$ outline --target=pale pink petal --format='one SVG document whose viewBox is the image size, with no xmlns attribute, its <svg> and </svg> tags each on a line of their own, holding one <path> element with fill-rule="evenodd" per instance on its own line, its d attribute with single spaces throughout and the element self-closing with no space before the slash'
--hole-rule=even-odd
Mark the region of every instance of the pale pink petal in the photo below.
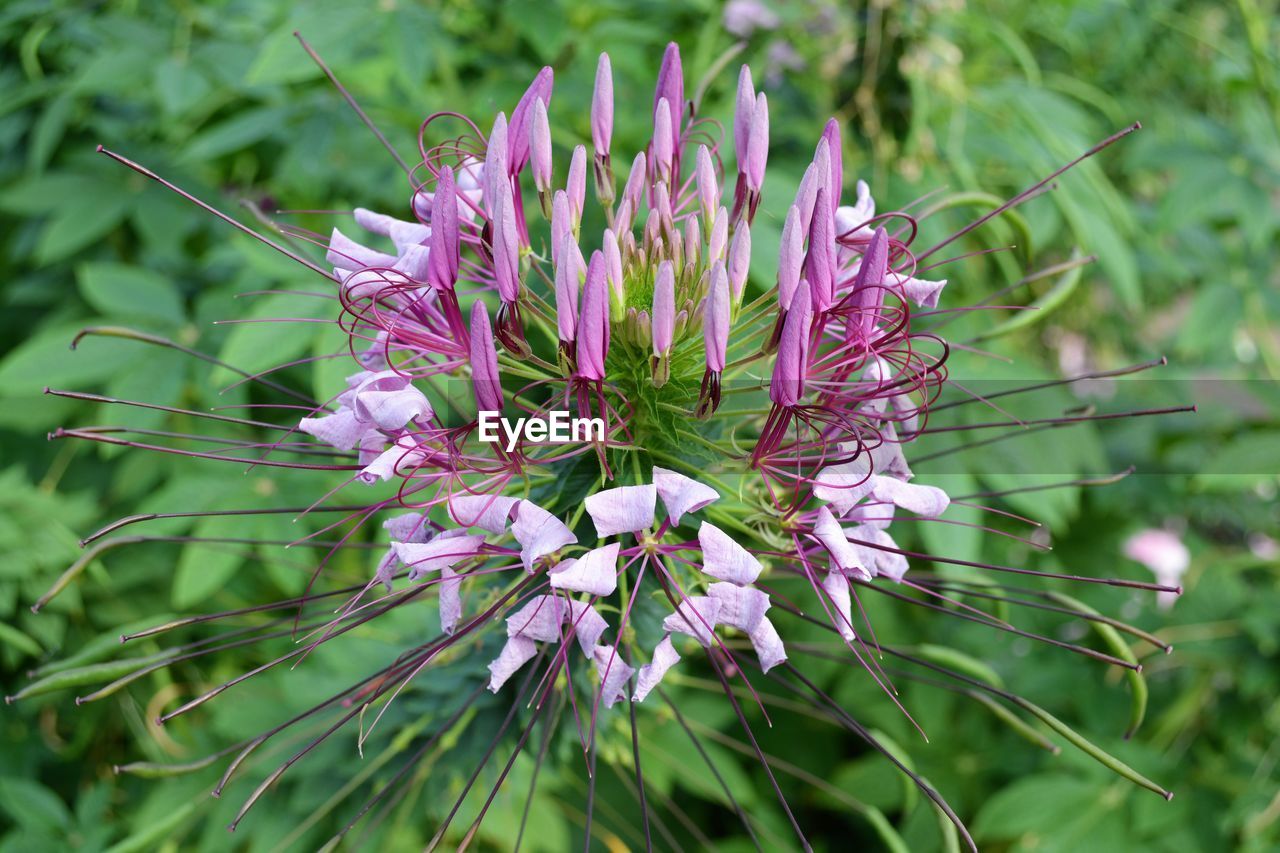
<svg viewBox="0 0 1280 853">
<path fill-rule="evenodd" d="M 389 236 L 392 222 L 400 221 L 394 217 L 364 208 L 358 207 L 353 210 L 353 218 L 359 226 L 370 232 L 383 236 Z"/>
<path fill-rule="evenodd" d="M 443 566 L 441 570 L 441 578 L 439 596 L 439 605 L 441 628 L 442 632 L 448 635 L 452 634 L 461 615 L 461 603 L 460 594 L 461 580 L 459 575 L 449 566 Z"/>
<path fill-rule="evenodd" d="M 541 642 L 559 642 L 562 637 L 562 623 L 566 612 L 564 601 L 555 595 L 541 595 L 533 598 L 514 614 L 506 619 L 508 636 L 521 636 Z"/>
<path fill-rule="evenodd" d="M 360 422 L 351 410 L 342 410 L 336 413 L 316 418 L 302 418 L 298 425 L 299 431 L 310 435 L 331 446 L 341 450 L 353 450 L 372 428 L 369 424 Z"/>
<path fill-rule="evenodd" d="M 626 697 L 626 686 L 634 672 L 633 668 L 624 662 L 611 645 L 599 645 L 595 647 L 593 656 L 601 684 L 602 701 L 606 709 Z"/>
<path fill-rule="evenodd" d="M 851 641 L 856 638 L 851 619 L 851 598 L 848 580 L 844 574 L 840 572 L 833 571 L 826 573 L 822 583 L 822 587 L 835 611 L 832 615 L 836 629 L 845 640 Z"/>
<path fill-rule="evenodd" d="M 820 500 L 829 503 L 836 508 L 837 514 L 843 515 L 872 491 L 872 461 L 869 454 L 861 453 L 850 461 L 823 468 L 815 479 L 813 494 Z"/>
<path fill-rule="evenodd" d="M 640 667 L 637 677 L 636 689 L 633 695 L 633 701 L 640 702 L 658 685 L 667 671 L 681 659 L 672 642 L 670 635 L 666 635 L 654 649 L 651 662 Z"/>
<path fill-rule="evenodd" d="M 417 247 L 427 251 L 432 232 L 430 227 L 417 223 L 402 222 L 395 220 L 389 230 L 389 235 L 401 256 L 409 247 Z"/>
<path fill-rule="evenodd" d="M 521 500 L 515 507 L 515 520 L 511 527 L 512 534 L 522 546 L 521 558 L 527 572 L 532 573 L 534 562 L 564 546 L 575 543 L 577 538 L 564 523 L 547 511 L 527 500 Z"/>
<path fill-rule="evenodd" d="M 410 568 L 409 581 L 416 581 L 428 572 L 440 569 L 445 566 L 452 566 L 479 553 L 484 540 L 482 535 L 459 535 L 447 536 L 443 534 L 425 543 L 391 543 L 398 557 Z"/>
<path fill-rule="evenodd" d="M 872 494 L 877 500 L 888 501 L 915 514 L 932 519 L 942 514 L 949 507 L 950 500 L 945 491 L 936 487 L 910 484 L 892 477 L 874 475 Z"/>
<path fill-rule="evenodd" d="M 832 570 L 844 574 L 852 574 L 864 580 L 870 580 L 873 574 L 868 563 L 848 539 L 844 530 L 826 507 L 821 507 L 818 511 L 814 526 L 813 533 L 829 554 Z"/>
<path fill-rule="evenodd" d="M 448 503 L 449 516 L 462 527 L 478 527 L 493 533 L 503 533 L 507 528 L 512 510 L 520 499 L 501 495 L 460 494 L 450 496 Z"/>
<path fill-rule="evenodd" d="M 335 227 L 332 231 L 326 255 L 326 262 L 338 268 L 349 271 L 354 271 L 369 267 L 390 268 L 396 261 L 395 257 L 366 247 L 348 238 Z"/>
<path fill-rule="evenodd" d="M 605 537 L 626 532 L 638 532 L 654 526 L 657 491 L 653 484 L 619 487 L 598 492 L 585 499 L 585 506 L 594 523 L 598 536 Z"/>
<path fill-rule="evenodd" d="M 663 629 L 668 632 L 679 632 L 692 636 L 704 646 L 710 646 L 713 641 L 712 630 L 717 622 L 720 604 L 717 599 L 707 596 L 690 596 L 683 599 L 678 606 L 676 612 L 669 615 L 664 619 Z"/>
<path fill-rule="evenodd" d="M 354 410 L 359 418 L 373 423 L 383 430 L 392 431 L 400 429 L 416 418 L 430 417 L 432 409 L 425 396 L 410 384 L 402 389 L 391 391 L 369 390 L 358 393 Z"/>
<path fill-rule="evenodd" d="M 757 628 L 770 606 L 768 595 L 752 587 L 740 587 L 730 583 L 714 583 L 708 589 L 708 595 L 720 604 L 718 611 L 718 622 L 734 627 L 749 634 Z"/>
<path fill-rule="evenodd" d="M 393 580 L 400 562 L 393 547 L 388 549 L 380 560 L 375 573 L 375 580 L 383 584 L 386 592 L 390 593 L 393 589 Z"/>
<path fill-rule="evenodd" d="M 407 513 L 391 517 L 384 521 L 382 526 L 387 531 L 393 541 L 404 543 L 423 543 L 431 539 L 435 529 L 428 523 L 426 513 Z"/>
<path fill-rule="evenodd" d="M 903 481 L 910 480 L 914 476 L 903 454 L 901 442 L 898 438 L 896 430 L 891 422 L 886 422 L 880 426 L 881 444 L 871 449 L 872 464 L 876 473 L 890 476 Z"/>
<path fill-rule="evenodd" d="M 379 479 L 385 481 L 399 473 L 408 474 L 427 457 L 418 447 L 411 438 L 404 437 L 363 468 L 359 477 L 363 482 L 371 483 Z"/>
<path fill-rule="evenodd" d="M 907 278 L 901 284 L 907 298 L 922 308 L 936 308 L 938 303 L 941 292 L 949 281 L 945 279 L 937 281 L 927 281 L 914 278 Z"/>
<path fill-rule="evenodd" d="M 858 552 L 860 557 L 876 575 L 885 576 L 896 582 L 901 581 L 909 567 L 907 559 L 904 554 L 896 553 L 897 545 L 890 535 L 881 528 L 866 523 L 846 530 Z"/>
<path fill-rule="evenodd" d="M 415 244 L 404 247 L 394 267 L 396 271 L 402 274 L 407 278 L 419 283 L 426 282 L 430 265 L 429 250 L 424 246 Z M 424 300 L 430 300 L 436 296 L 436 290 L 425 287 L 421 292 Z"/>
<path fill-rule="evenodd" d="M 525 637 L 516 635 L 509 637 L 498 658 L 493 661 L 488 665 L 491 675 L 489 686 L 490 691 L 496 693 L 508 679 L 526 663 L 536 655 L 537 651 L 536 643 Z"/>
<path fill-rule="evenodd" d="M 599 643 L 600 638 L 608 626 L 603 617 L 586 602 L 570 599 L 567 614 L 568 620 L 583 653 L 588 656 L 592 656 Z"/>
<path fill-rule="evenodd" d="M 770 620 L 763 617 L 754 630 L 750 631 L 748 635 L 764 672 L 767 672 L 775 666 L 787 660 L 783 643 L 776 629 Z"/>
<path fill-rule="evenodd" d="M 719 495 L 715 489 L 677 472 L 654 466 L 652 476 L 653 483 L 673 524 L 678 524 L 684 514 L 698 511 L 718 499 Z"/>
<path fill-rule="evenodd" d="M 756 558 L 726 533 L 709 522 L 703 521 L 698 533 L 698 538 L 703 554 L 702 571 L 711 577 L 741 585 L 753 583 L 762 571 L 762 566 Z"/>
<path fill-rule="evenodd" d="M 552 588 L 583 592 L 598 596 L 606 596 L 611 594 L 617 589 L 617 561 L 620 544 L 615 542 L 602 547 L 589 551 L 577 559 L 567 559 L 549 571 L 549 580 Z"/>
</svg>

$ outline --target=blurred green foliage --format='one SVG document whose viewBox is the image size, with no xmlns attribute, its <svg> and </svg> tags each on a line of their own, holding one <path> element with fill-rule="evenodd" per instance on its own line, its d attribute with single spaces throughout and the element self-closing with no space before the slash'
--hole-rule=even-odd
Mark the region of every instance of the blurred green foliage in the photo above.
<svg viewBox="0 0 1280 853">
<path fill-rule="evenodd" d="M 1178 794 L 1168 804 L 1071 751 L 1044 753 L 967 698 L 909 683 L 902 698 L 932 737 L 924 746 L 885 698 L 835 662 L 805 669 L 865 722 L 908 751 L 990 850 L 1274 849 L 1280 842 L 1280 594 L 1277 582 L 1277 377 L 1280 373 L 1280 32 L 1275 1 L 926 2 L 777 4 L 772 25 L 747 33 L 729 67 L 748 61 L 771 99 L 774 134 L 754 284 L 764 288 L 784 210 L 826 117 L 837 114 L 846 128 L 845 174 L 868 179 L 884 210 L 941 187 L 1007 197 L 1136 119 L 1146 128 L 1062 178 L 1053 193 L 1024 207 L 1025 233 L 1000 222 L 955 245 L 956 253 L 1012 244 L 1043 267 L 1078 249 L 1098 256 L 1052 317 L 983 345 L 1016 360 L 1015 367 L 960 353 L 951 372 L 966 379 L 1030 378 L 1169 355 L 1174 382 L 1115 383 L 1139 405 L 1200 401 L 1200 414 L 1049 433 L 1061 475 L 1137 468 L 1141 473 L 1106 489 L 1024 494 L 1010 504 L 1051 524 L 1057 549 L 1037 567 L 1148 579 L 1119 553 L 1124 537 L 1145 525 L 1181 529 L 1194 555 L 1186 595 L 1167 613 L 1146 597 L 1101 588 L 1069 591 L 1158 634 L 1177 648 L 1168 658 L 1138 644 L 1152 696 L 1146 725 L 1126 743 L 1127 691 L 1098 665 L 932 613 L 869 602 L 880 636 L 901 644 L 950 646 L 989 662 L 1002 680 Z M 691 91 L 741 37 L 741 3 L 521 3 L 61 2 L 12 0 L 0 8 L 0 255 L 8 272 L 1 285 L 0 674 L 7 695 L 67 665 L 119 659 L 118 634 L 165 618 L 298 595 L 313 562 L 233 547 L 156 545 L 91 560 L 85 575 L 39 616 L 27 608 L 80 553 L 77 538 L 125 513 L 251 505 L 308 505 L 318 494 L 314 478 L 256 470 L 246 476 L 200 461 L 43 439 L 56 426 L 110 423 L 181 430 L 181 418 L 42 395 L 45 385 L 198 410 L 261 401 L 223 369 L 121 338 L 89 337 L 72 353 L 70 339 L 85 325 L 129 325 L 254 370 L 339 349 L 343 336 L 329 325 L 214 325 L 229 317 L 328 316 L 328 305 L 291 294 L 245 295 L 306 286 L 293 266 L 173 195 L 94 153 L 98 143 L 128 155 L 246 222 L 254 209 L 402 209 L 406 196 L 396 168 L 293 40 L 299 28 L 404 152 L 426 113 L 453 108 L 486 122 L 513 104 L 539 65 L 554 64 L 558 78 L 551 113 L 558 146 L 590 139 L 587 108 L 596 53 L 611 52 L 619 107 L 615 152 L 643 146 L 655 67 L 667 40 L 681 42 Z M 332 655 L 308 661 L 305 680 L 269 673 L 241 695 L 162 729 L 149 722 L 161 707 L 268 659 L 254 646 L 153 674 L 101 701 L 75 706 L 78 685 L 22 699 L 0 715 L 0 850 L 226 848 L 235 802 L 209 800 L 209 775 L 150 780 L 110 772 L 128 760 L 189 761 L 262 730 L 264 710 L 300 709 L 365 671 L 363 657 L 392 652 L 422 629 L 399 618 Z M 935 815 L 882 759 L 833 731 L 785 718 L 761 736 L 765 746 L 827 784 L 786 783 L 817 845 L 847 849 L 851 839 L 929 849 L 941 844 Z M 391 735 L 357 765 L 350 741 L 325 746 L 271 795 L 235 838 L 248 849 L 318 845 L 355 806 L 330 800 L 350 778 L 376 778 L 426 721 L 450 712 L 463 684 L 429 681 L 407 695 Z M 735 850 L 746 844 L 715 783 L 668 719 L 641 719 L 652 798 L 678 798 L 707 834 Z M 584 791 L 577 772 L 543 780 L 525 846 L 562 850 L 580 826 Z M 427 772 L 423 790 L 376 833 L 389 850 L 421 848 L 454 795 L 452 774 Z M 1044 458 L 1045 444 L 1008 442 L 934 478 L 967 491 L 1006 487 Z M 792 843 L 753 761 L 714 739 L 707 743 L 740 802 L 774 830 L 765 843 Z M 974 302 L 1017 280 L 1016 257 L 997 255 L 949 265 L 948 303 Z M 939 553 L 1023 565 L 1029 548 L 934 524 L 924 538 Z M 521 760 L 483 829 L 485 844 L 502 848 L 519 820 L 532 766 Z M 682 706 L 712 734 L 734 724 L 724 703 L 684 684 Z M 347 365 L 323 359 L 288 376 L 328 398 Z M 706 81 L 703 111 L 727 120 L 735 74 L 724 70 Z M 480 703 L 461 747 L 478 757 L 503 710 Z M 150 532 L 227 537 L 245 525 L 177 519 Z M 358 550 L 327 567 L 330 584 L 363 582 L 371 568 Z M 981 203 L 930 218 L 922 246 L 982 212 Z M 287 539 L 299 534 L 285 516 L 268 516 L 240 535 Z M 1067 639 L 1088 639 L 1036 614 L 1018 624 Z M 598 817 L 623 844 L 640 844 L 627 818 Z M 1023 305 L 1051 289 L 1051 279 L 1007 296 Z M 1042 402 L 1049 412 L 1080 403 L 1065 392 Z M 974 334 L 1013 313 L 964 320 Z M 165 645 L 143 640 L 130 654 L 159 654 Z M 572 768 L 574 743 L 554 744 Z"/>
</svg>

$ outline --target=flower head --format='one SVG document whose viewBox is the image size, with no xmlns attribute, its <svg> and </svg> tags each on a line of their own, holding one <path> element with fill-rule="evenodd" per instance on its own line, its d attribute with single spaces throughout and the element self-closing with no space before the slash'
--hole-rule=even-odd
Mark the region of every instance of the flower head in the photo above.
<svg viewBox="0 0 1280 853">
<path fill-rule="evenodd" d="M 508 723 L 525 707 L 532 714 L 515 754 L 554 695 L 570 708 L 590 767 L 598 741 L 616 734 L 597 722 L 613 705 L 664 702 L 678 717 L 681 705 L 667 697 L 673 672 L 710 671 L 750 735 L 739 692 L 758 698 L 757 685 L 798 692 L 817 713 L 892 754 L 803 673 L 815 646 L 788 639 L 805 621 L 833 635 L 831 655 L 857 669 L 865 687 L 900 702 L 881 661 L 886 654 L 920 662 L 911 652 L 878 643 L 861 599 L 879 595 L 969 617 L 996 631 L 1011 625 L 951 596 L 969 590 L 932 566 L 959 563 L 975 571 L 1044 573 L 915 551 L 913 532 L 964 500 L 914 478 L 914 443 L 949 428 L 933 426 L 930 414 L 976 400 L 935 404 L 948 388 L 949 348 L 934 318 L 919 326 L 914 308 L 937 306 L 946 280 L 925 280 L 920 262 L 966 231 L 917 254 L 915 219 L 904 213 L 879 214 L 864 182 L 846 206 L 840 124 L 828 121 L 783 221 L 777 267 L 753 268 L 751 226 L 764 192 L 770 133 L 768 101 L 744 66 L 739 74 L 732 134 L 737 178 L 730 197 L 723 192 L 725 144 L 687 98 L 679 49 L 672 43 L 661 60 L 652 105 L 640 106 L 653 131 L 618 192 L 612 162 L 614 105 L 611 64 L 600 56 L 590 108 L 595 190 L 608 229 L 586 225 L 586 144 L 574 147 L 563 190 L 554 186 L 550 67 L 539 72 L 512 111 L 479 123 L 441 112 L 424 124 L 407 220 L 359 209 L 353 218 L 377 249 L 334 227 L 321 264 L 296 257 L 331 289 L 360 367 L 327 401 L 306 400 L 305 416 L 281 424 L 222 418 L 276 436 L 255 464 L 295 467 L 334 478 L 298 517 L 342 514 L 302 541 L 324 534 L 328 556 L 379 546 L 364 585 L 343 590 L 336 617 L 321 595 L 299 599 L 315 630 L 309 651 L 385 613 L 435 597 L 439 636 L 413 642 L 376 675 L 313 710 L 317 714 L 378 706 L 377 719 L 423 675 L 452 667 L 476 683 L 464 711 L 485 692 L 512 693 Z M 938 664 L 923 662 L 970 692 L 990 687 Z M 488 415 L 506 411 L 543 428 L 504 425 L 499 437 Z M 551 433 L 563 413 L 587 426 L 561 439 Z M 462 129 L 431 145 L 435 121 L 461 121 Z M 1127 552 L 1152 565 L 1150 542 L 1134 540 Z M 925 780 L 912 777 L 963 831 L 963 826 Z M 525 204 L 526 167 L 543 205 Z M 469 386 L 475 409 L 452 393 L 451 382 Z M 1119 667 L 1128 661 L 1055 640 Z M 783 798 L 790 825 L 804 845 L 804 831 Z M 256 376 L 261 388 L 306 396 Z"/>
</svg>

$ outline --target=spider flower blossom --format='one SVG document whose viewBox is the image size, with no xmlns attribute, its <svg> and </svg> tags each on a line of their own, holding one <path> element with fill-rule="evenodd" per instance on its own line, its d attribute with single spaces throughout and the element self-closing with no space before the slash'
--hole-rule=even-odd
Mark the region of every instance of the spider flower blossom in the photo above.
<svg viewBox="0 0 1280 853">
<path fill-rule="evenodd" d="M 935 566 L 957 564 L 990 574 L 1039 572 L 912 551 L 920 524 L 943 524 L 956 502 L 992 515 L 1009 513 L 918 481 L 909 463 L 913 444 L 934 434 L 933 415 L 949 406 L 982 403 L 968 395 L 947 403 L 949 345 L 938 329 L 945 281 L 925 272 L 919 263 L 987 219 L 1034 196 L 1066 167 L 957 234 L 921 252 L 912 247 L 918 224 L 907 212 L 880 213 L 864 181 L 846 194 L 841 131 L 834 119 L 815 135 L 814 157 L 790 202 L 781 198 L 778 265 L 753 269 L 751 228 L 761 208 L 769 153 L 769 103 L 744 65 L 738 78 L 730 181 L 721 129 L 688 100 L 679 49 L 672 43 L 661 61 L 652 105 L 640 105 L 653 131 L 617 189 L 612 67 L 601 55 L 589 112 L 598 211 L 586 212 L 586 146 L 580 145 L 557 167 L 551 124 L 559 105 L 550 68 L 541 70 L 512 111 L 474 120 L 444 111 L 425 120 L 402 212 L 358 211 L 324 235 L 289 231 L 314 242 L 324 264 L 263 237 L 323 280 L 337 303 L 358 367 L 329 400 L 307 401 L 305 417 L 273 423 L 218 416 L 274 437 L 201 457 L 309 470 L 326 478 L 312 506 L 270 510 L 325 521 L 294 543 L 322 548 L 314 582 L 340 552 L 367 555 L 367 582 L 287 601 L 307 630 L 302 648 L 265 665 L 268 669 L 311 653 L 387 612 L 434 600 L 438 633 L 413 639 L 403 654 L 303 717 L 339 715 L 333 731 L 363 708 L 395 716 L 396 698 L 453 665 L 473 673 L 472 704 L 487 690 L 511 697 L 507 725 L 528 706 L 513 762 L 541 714 L 568 705 L 586 758 L 616 732 L 599 724 L 615 705 L 637 706 L 658 702 L 684 720 L 668 688 L 681 673 L 712 671 L 798 840 L 806 836 L 752 733 L 747 711 L 766 689 L 797 692 L 823 718 L 858 735 L 899 765 L 969 838 L 944 800 L 803 673 L 814 646 L 788 638 L 805 621 L 831 633 L 842 660 L 874 691 L 898 702 L 883 655 L 1001 702 L 1022 701 L 950 667 L 878 641 L 861 600 L 878 594 L 1002 631 L 1019 629 L 979 608 L 982 598 L 1017 603 L 994 580 L 985 586 L 949 580 Z M 486 440 L 482 422 L 490 416 L 543 422 L 563 412 L 603 424 L 602 433 L 559 442 L 545 431 L 517 431 L 510 442 Z M 292 412 L 305 396 L 265 375 L 245 375 L 265 391 L 288 395 Z M 1128 660 L 1055 639 L 1056 646 L 1133 671 Z M 249 743 L 218 785 L 221 792 L 241 763 L 281 728 Z M 188 701 L 161 719 L 188 713 L 241 679 Z M 125 443 L 100 431 L 67 429 L 56 435 Z M 1073 576 L 1075 580 L 1163 590 L 1152 583 Z M 1057 611 L 1088 622 L 1102 616 L 1068 605 Z M 633 763 L 643 803 L 639 740 Z M 432 843 L 447 834 L 456 806 Z M 1161 791 L 1128 767 L 1128 777 Z M 1059 427 L 1090 418 L 1051 419 Z"/>
</svg>

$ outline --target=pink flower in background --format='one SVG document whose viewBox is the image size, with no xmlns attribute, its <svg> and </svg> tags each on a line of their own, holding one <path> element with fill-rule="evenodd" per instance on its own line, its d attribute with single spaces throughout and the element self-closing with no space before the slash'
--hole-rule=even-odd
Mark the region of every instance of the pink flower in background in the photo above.
<svg viewBox="0 0 1280 853">
<path fill-rule="evenodd" d="M 1179 595 L 1181 578 L 1189 567 L 1191 559 L 1189 550 L 1176 534 L 1164 529 L 1146 529 L 1129 537 L 1123 545 L 1124 554 L 1129 558 L 1142 564 L 1154 574 L 1158 584 L 1170 587 L 1178 587 L 1179 591 L 1160 590 L 1157 595 L 1157 601 L 1162 610 L 1171 608 Z"/>
</svg>

